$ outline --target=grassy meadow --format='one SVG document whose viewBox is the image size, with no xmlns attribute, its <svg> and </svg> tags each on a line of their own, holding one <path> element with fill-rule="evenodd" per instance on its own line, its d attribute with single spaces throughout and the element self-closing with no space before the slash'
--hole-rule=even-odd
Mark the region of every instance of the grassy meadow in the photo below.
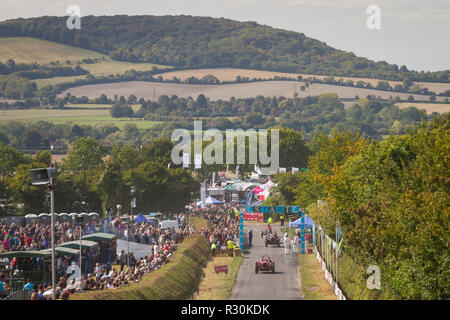
<svg viewBox="0 0 450 320">
<path fill-rule="evenodd" d="M 112 118 L 110 115 L 109 109 L 112 105 L 67 105 L 67 107 L 62 109 L 38 109 L 16 110 L 4 110 L 0 111 L 0 121 L 46 121 L 56 123 L 65 123 L 69 122 L 80 125 L 90 125 L 94 126 L 102 124 L 113 124 L 122 129 L 127 123 L 135 123 L 139 129 L 145 129 L 150 128 L 160 122 L 133 118 Z M 139 105 L 132 105 L 133 109 L 136 111 L 139 107 Z"/>
<path fill-rule="evenodd" d="M 48 64 L 58 61 L 60 65 L 69 66 L 75 66 L 84 59 L 101 59 L 102 61 L 92 64 L 80 63 L 81 68 L 88 70 L 93 76 L 99 76 L 113 74 L 121 74 L 133 69 L 137 71 L 148 71 L 155 67 L 168 67 L 150 63 L 136 63 L 116 61 L 106 55 L 89 50 L 53 42 L 29 37 L 9 37 L 7 38 L 0 38 L 0 61 L 4 62 L 12 58 L 17 63 L 31 63 Z M 38 88 L 59 83 L 68 82 L 86 77 L 83 75 L 81 76 L 55 77 L 54 78 L 33 80 L 37 83 Z M 70 64 L 65 63 L 70 60 Z"/>
</svg>

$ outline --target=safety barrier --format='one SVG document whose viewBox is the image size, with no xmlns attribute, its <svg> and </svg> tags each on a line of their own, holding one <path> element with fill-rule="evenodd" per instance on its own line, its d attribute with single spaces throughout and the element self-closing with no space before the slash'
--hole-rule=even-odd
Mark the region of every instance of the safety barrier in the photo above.
<svg viewBox="0 0 450 320">
<path fill-rule="evenodd" d="M 316 253 L 316 257 L 324 272 L 324 276 L 327 281 L 333 288 L 335 294 L 339 300 L 347 300 L 341 289 L 339 288 L 337 279 L 338 273 L 338 265 L 337 260 L 339 253 L 339 248 L 338 244 L 334 241 L 327 235 L 325 233 L 319 225 L 316 234 L 315 249 Z"/>
</svg>

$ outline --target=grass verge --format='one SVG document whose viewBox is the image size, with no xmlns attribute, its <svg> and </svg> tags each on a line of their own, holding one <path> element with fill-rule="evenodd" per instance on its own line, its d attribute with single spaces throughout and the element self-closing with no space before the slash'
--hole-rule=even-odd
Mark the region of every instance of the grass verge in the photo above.
<svg viewBox="0 0 450 320">
<path fill-rule="evenodd" d="M 212 229 L 212 226 L 210 222 L 206 219 L 201 218 L 197 217 L 189 217 L 187 221 L 191 224 L 197 229 L 208 228 L 208 229 Z"/>
<path fill-rule="evenodd" d="M 333 290 L 329 283 L 324 279 L 324 273 L 321 268 L 316 259 L 316 256 L 312 254 L 307 254 L 305 255 L 299 255 L 300 271 L 301 283 L 303 295 L 305 300 L 337 300 L 337 298 L 333 291 Z"/>
<path fill-rule="evenodd" d="M 197 289 L 203 274 L 203 269 L 210 257 L 210 252 L 208 243 L 204 236 L 200 235 L 188 235 L 180 245 L 168 264 L 162 266 L 159 270 L 146 274 L 139 282 L 123 288 L 97 291 L 91 291 L 71 296 L 71 300 L 182 300 L 191 298 Z"/>
<path fill-rule="evenodd" d="M 214 257 L 207 265 L 204 271 L 205 275 L 200 284 L 198 292 L 194 297 L 194 300 L 224 300 L 228 299 L 235 282 L 239 268 L 244 260 L 243 255 L 238 257 Z M 228 265 L 228 274 L 222 273 L 216 274 L 214 270 L 214 266 L 218 266 L 221 265 Z"/>
</svg>

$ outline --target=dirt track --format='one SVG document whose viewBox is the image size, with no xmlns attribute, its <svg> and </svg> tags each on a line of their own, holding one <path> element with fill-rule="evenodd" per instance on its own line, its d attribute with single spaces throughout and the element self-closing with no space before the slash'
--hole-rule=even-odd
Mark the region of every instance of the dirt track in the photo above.
<svg viewBox="0 0 450 320">
<path fill-rule="evenodd" d="M 245 236 L 250 228 L 253 230 L 253 247 L 244 246 L 244 251 L 248 251 L 245 256 L 245 260 L 242 264 L 238 273 L 236 281 L 229 298 L 231 300 L 299 300 L 303 298 L 300 288 L 300 283 L 298 271 L 298 255 L 292 253 L 286 256 L 282 239 L 280 247 L 271 246 L 265 247 L 264 240 L 260 235 L 260 230 L 265 228 L 265 224 L 259 224 L 247 223 L 244 227 Z M 262 272 L 255 274 L 255 263 L 262 255 L 269 256 L 275 263 L 275 274 Z M 271 227 L 280 235 L 280 231 L 279 224 L 275 224 Z M 248 243 L 246 238 L 245 244 Z"/>
</svg>

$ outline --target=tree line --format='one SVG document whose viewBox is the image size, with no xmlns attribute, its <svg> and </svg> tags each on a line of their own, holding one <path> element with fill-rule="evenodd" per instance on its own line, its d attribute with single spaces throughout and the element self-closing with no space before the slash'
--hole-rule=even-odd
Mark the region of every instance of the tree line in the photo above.
<svg viewBox="0 0 450 320">
<path fill-rule="evenodd" d="M 449 71 L 431 72 L 409 71 L 406 66 L 400 66 L 383 61 L 375 62 L 366 58 L 357 57 L 353 53 L 335 49 L 317 40 L 307 37 L 302 33 L 292 32 L 260 25 L 254 22 L 241 22 L 220 18 L 181 16 L 121 16 L 83 16 L 83 30 L 68 30 L 65 23 L 68 17 L 44 17 L 3 21 L 0 25 L 0 37 L 29 36 L 84 48 L 103 53 L 117 60 L 136 62 L 149 62 L 186 68 L 232 67 L 283 72 L 304 73 L 320 75 L 347 76 L 392 80 L 449 82 Z"/>
<path fill-rule="evenodd" d="M 449 238 L 449 191 L 450 117 L 447 113 L 444 117 L 424 122 L 404 135 L 392 135 L 380 142 L 366 139 L 348 130 L 333 131 L 331 135 L 317 134 L 310 145 L 312 153 L 308 163 L 309 170 L 292 174 L 279 174 L 274 178 L 278 185 L 275 195 L 267 200 L 267 204 L 299 204 L 334 240 L 337 220 L 342 231 L 343 251 L 354 263 L 352 274 L 361 266 L 363 274 L 368 265 L 380 266 L 382 289 L 372 293 L 375 298 L 388 299 L 448 299 L 450 290 L 450 263 L 448 258 Z M 357 293 L 348 288 L 351 299 L 358 299 Z M 340 272 L 345 275 L 344 269 Z"/>
</svg>

